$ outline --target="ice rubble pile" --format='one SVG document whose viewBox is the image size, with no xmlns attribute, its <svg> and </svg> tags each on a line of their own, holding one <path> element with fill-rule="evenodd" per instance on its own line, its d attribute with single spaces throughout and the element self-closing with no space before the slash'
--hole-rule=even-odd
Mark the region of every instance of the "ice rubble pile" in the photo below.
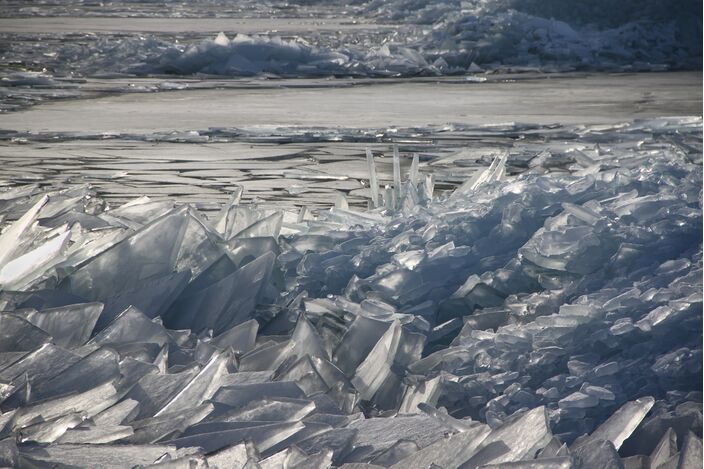
<svg viewBox="0 0 704 469">
<path fill-rule="evenodd" d="M 422 0 L 373 0 L 366 5 L 367 13 L 383 21 L 427 25 L 420 35 L 408 35 L 406 43 L 443 73 L 475 72 L 478 65 L 487 70 L 506 69 L 539 69 L 543 71 L 565 71 L 577 69 L 618 70 L 650 70 L 686 68 L 701 69 L 701 5 L 695 1 L 683 0 L 675 4 L 665 4 L 657 0 L 610 2 L 606 1 L 522 0 L 452 0 L 441 2 L 429 2 Z"/>
<path fill-rule="evenodd" d="M 298 219 L 240 204 L 237 193 L 214 221 L 208 221 L 193 207 L 141 198 L 111 210 L 84 186 L 42 194 L 35 185 L 0 192 L 0 212 L 5 221 L 0 244 L 0 466 L 129 467 L 153 465 L 267 468 L 462 467 L 602 468 L 697 467 L 701 460 L 702 410 L 702 217 L 701 120 L 585 129 L 581 141 L 564 153 L 540 154 L 525 162 L 521 151 L 504 153 L 452 194 L 433 197 L 432 177 L 419 174 L 416 161 L 405 179 L 395 154 L 394 187 L 376 191 L 373 157 L 368 153 L 373 211 L 356 212 L 346 208 L 344 199 L 312 221 L 302 213 Z M 505 164 L 525 167 L 524 174 L 506 181 Z"/>
<path fill-rule="evenodd" d="M 692 0 L 680 0 L 677 5 L 656 0 L 646 2 L 624 1 L 616 5 L 605 0 L 599 2 L 514 0 L 485 0 L 430 2 L 423 0 L 374 0 L 354 6 L 354 16 L 361 21 L 391 23 L 393 28 L 372 26 L 366 31 L 340 31 L 335 34 L 304 30 L 293 39 L 283 39 L 275 35 L 249 36 L 240 33 L 230 39 L 221 33 L 212 39 L 195 41 L 193 36 L 118 35 L 86 35 L 79 40 L 47 42 L 39 50 L 34 43 L 17 42 L 8 52 L 7 59 L 44 67 L 58 75 L 151 74 L 191 74 L 200 73 L 233 76 L 272 74 L 283 77 L 302 76 L 403 76 L 461 74 L 488 71 L 511 71 L 538 70 L 547 72 L 581 70 L 631 71 L 679 69 L 700 69 L 702 65 L 701 26 L 701 4 Z M 339 15 L 348 16 L 350 11 L 340 9 Z"/>
</svg>

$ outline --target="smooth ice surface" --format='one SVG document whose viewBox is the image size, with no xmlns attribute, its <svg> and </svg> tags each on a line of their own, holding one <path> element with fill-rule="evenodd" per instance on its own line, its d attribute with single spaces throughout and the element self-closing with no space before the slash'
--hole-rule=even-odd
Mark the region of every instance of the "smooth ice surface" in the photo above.
<svg viewBox="0 0 704 469">
<path fill-rule="evenodd" d="M 233 89 L 195 89 L 165 93 L 123 94 L 88 100 L 75 100 L 51 103 L 22 112 L 0 115 L 1 128 L 34 133 L 64 133 L 84 135 L 122 134 L 159 136 L 164 139 L 178 131 L 172 138 L 205 141 L 208 129 L 246 129 L 280 136 L 278 127 L 292 127 L 288 132 L 314 134 L 322 130 L 315 127 L 341 127 L 345 129 L 386 129 L 391 125 L 400 128 L 434 125 L 445 126 L 452 123 L 478 125 L 514 122 L 579 124 L 615 122 L 633 118 L 669 115 L 695 115 L 701 113 L 701 74 L 697 72 L 674 72 L 665 74 L 608 74 L 555 76 L 548 79 L 538 76 L 511 76 L 486 83 L 446 80 L 435 83 L 419 80 L 383 82 L 383 86 L 329 86 L 281 87 Z"/>
<path fill-rule="evenodd" d="M 330 210 L 291 215 L 245 202 L 242 189 L 233 190 L 227 206 L 207 216 L 195 207 L 141 196 L 113 208 L 86 186 L 43 189 L 36 185 L 0 191 L 1 245 L 6 265 L 22 264 L 22 282 L 0 291 L 0 462 L 7 464 L 119 467 L 237 463 L 245 467 L 438 467 L 621 468 L 656 461 L 667 467 L 689 467 L 701 458 L 702 183 L 701 118 L 671 118 L 565 129 L 538 127 L 511 146 L 469 157 L 470 147 L 442 156 L 478 168 L 470 174 L 457 171 L 453 187 L 435 183 L 439 175 L 401 146 L 398 157 L 382 158 L 376 147 L 357 176 L 368 181 L 378 168 L 379 204 L 364 212 L 329 200 Z M 497 135 L 528 130 L 513 125 L 491 130 Z M 41 250 L 63 233 L 62 249 Z"/>
</svg>

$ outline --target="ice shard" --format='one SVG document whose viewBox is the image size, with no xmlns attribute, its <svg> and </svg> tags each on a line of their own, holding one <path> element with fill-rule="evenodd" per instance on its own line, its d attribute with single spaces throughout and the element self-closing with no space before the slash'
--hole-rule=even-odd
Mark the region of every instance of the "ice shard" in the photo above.
<svg viewBox="0 0 704 469">
<path fill-rule="evenodd" d="M 630 436 L 653 406 L 656 401 L 651 397 L 645 397 L 626 403 L 611 416 L 592 433 L 589 436 L 590 439 L 601 439 L 611 441 L 616 449 L 618 450 L 626 439 Z"/>
<path fill-rule="evenodd" d="M 379 202 L 378 185 L 377 178 L 376 167 L 373 155 L 371 150 L 368 147 L 366 150 L 366 158 L 367 166 L 369 177 L 369 187 L 372 206 L 374 208 L 379 207 Z"/>
<path fill-rule="evenodd" d="M 33 310 L 21 311 L 17 313 L 33 324 L 51 335 L 55 344 L 67 348 L 78 347 L 88 342 L 97 321 L 103 309 L 103 303 L 85 303 L 56 308 L 52 308 L 39 311 Z"/>
</svg>

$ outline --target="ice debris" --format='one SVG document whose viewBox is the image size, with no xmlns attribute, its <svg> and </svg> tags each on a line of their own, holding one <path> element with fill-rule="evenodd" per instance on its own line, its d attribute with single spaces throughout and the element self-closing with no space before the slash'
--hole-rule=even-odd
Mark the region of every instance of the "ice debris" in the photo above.
<svg viewBox="0 0 704 469">
<path fill-rule="evenodd" d="M 369 212 L 357 212 L 339 202 L 328 212 L 283 223 L 281 214 L 242 204 L 239 190 L 212 221 L 190 206 L 141 198 L 111 210 L 86 185 L 41 193 L 37 185 L 0 192 L 4 230 L 0 236 L 0 465 L 32 467 L 180 467 L 291 468 L 364 467 L 425 468 L 526 467 L 541 468 L 702 467 L 702 209 L 701 122 L 651 121 L 632 126 L 585 130 L 577 147 L 564 154 L 541 154 L 526 163 L 520 153 L 498 154 L 488 167 L 450 194 L 436 193 L 414 159 L 409 174 L 400 174 L 399 151 L 394 151 L 394 184 Z M 519 175 L 506 177 L 506 165 L 523 168 Z M 374 155 L 367 155 L 373 181 Z"/>
</svg>

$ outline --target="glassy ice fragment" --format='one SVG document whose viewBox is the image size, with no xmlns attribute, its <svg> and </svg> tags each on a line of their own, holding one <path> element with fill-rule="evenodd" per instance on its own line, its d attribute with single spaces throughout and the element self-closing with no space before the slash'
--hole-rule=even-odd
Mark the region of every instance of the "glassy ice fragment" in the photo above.
<svg viewBox="0 0 704 469">
<path fill-rule="evenodd" d="M 97 334 L 90 342 L 91 344 L 106 345 L 115 343 L 136 342 L 151 342 L 162 346 L 169 342 L 169 337 L 166 331 L 162 325 L 152 321 L 141 311 L 134 307 L 130 306 L 121 313 L 104 329 Z"/>
<path fill-rule="evenodd" d="M 150 278 L 145 280 L 135 289 L 118 292 L 117 294 L 101 299 L 105 306 L 103 311 L 95 326 L 95 331 L 100 331 L 108 325 L 118 315 L 126 309 L 131 306 L 141 311 L 150 318 L 154 318 L 163 315 L 186 286 L 190 278 L 190 271 L 175 273 L 171 273 Z"/>
<path fill-rule="evenodd" d="M 220 388 L 222 376 L 226 374 L 229 357 L 226 353 L 216 352 L 196 376 L 165 405 L 154 415 L 157 416 L 184 410 L 190 407 L 199 405 L 204 401 L 210 399 L 216 391 Z"/>
<path fill-rule="evenodd" d="M 254 449 L 246 443 L 241 443 L 220 450 L 207 456 L 207 462 L 209 467 L 225 468 L 242 469 L 250 458 L 254 450 Z"/>
<path fill-rule="evenodd" d="M 48 196 L 44 195 L 20 218 L 9 227 L 3 231 L 0 237 L 0 265 L 5 265 L 16 256 L 20 243 L 23 239 L 27 231 L 36 220 L 38 214 L 42 208 L 49 200 Z"/>
<path fill-rule="evenodd" d="M 126 239 L 112 246 L 87 262 L 65 280 L 65 289 L 79 296 L 91 300 L 96 300 L 112 296 L 118 291 L 137 289 L 142 281 L 156 275 L 165 275 L 174 271 L 184 233 L 190 217 L 188 210 L 184 207 L 174 210 L 144 226 Z"/>
<path fill-rule="evenodd" d="M 119 365 L 119 357 L 115 351 L 107 348 L 99 348 L 84 357 L 57 375 L 47 380 L 36 383 L 32 388 L 32 400 L 36 401 L 63 394 L 84 392 L 102 384 L 112 382 L 121 376 Z"/>
<path fill-rule="evenodd" d="M 4 467 L 18 467 L 19 463 L 19 451 L 17 447 L 17 444 L 14 438 L 8 437 L 9 438 L 0 439 L 0 464 Z"/>
<path fill-rule="evenodd" d="M 139 408 L 139 402 L 132 399 L 126 399 L 106 409 L 92 418 L 93 424 L 100 426 L 118 426 L 130 421 L 137 416 Z"/>
<path fill-rule="evenodd" d="M 36 403 L 22 408 L 13 418 L 13 425 L 18 428 L 22 428 L 33 423 L 54 419 L 69 414 L 77 414 L 88 417 L 95 415 L 114 404 L 117 400 L 117 391 L 114 383 L 108 382 L 83 392 L 76 393 Z"/>
<path fill-rule="evenodd" d="M 50 341 L 51 336 L 28 321 L 18 316 L 7 313 L 0 313 L 0 352 L 10 352 L 31 351 Z"/>
<path fill-rule="evenodd" d="M 395 469 L 407 468 L 410 469 L 423 469 L 429 467 L 433 464 L 441 467 L 450 469 L 459 467 L 473 456 L 483 441 L 490 431 L 489 427 L 485 425 L 481 425 L 464 432 L 456 433 L 445 437 L 439 440 L 398 462 L 392 466 Z"/>
<path fill-rule="evenodd" d="M 514 416 L 495 429 L 484 439 L 478 452 L 465 463 L 461 467 L 474 467 L 489 464 L 496 464 L 533 458 L 537 452 L 548 444 L 552 437 L 548 423 L 545 407 L 538 407 L 524 413 Z"/>
<path fill-rule="evenodd" d="M 651 397 L 643 397 L 625 404 L 615 412 L 593 432 L 589 436 L 590 439 L 598 439 L 611 441 L 616 449 L 618 450 L 624 442 L 634 431 L 653 406 L 656 401 Z"/>
<path fill-rule="evenodd" d="M 235 326 L 225 331 L 221 334 L 213 339 L 211 343 L 218 348 L 223 349 L 230 347 L 238 354 L 244 354 L 250 351 L 254 348 L 258 329 L 258 324 L 256 320 L 252 319 Z"/>
<path fill-rule="evenodd" d="M 496 465 L 492 464 L 481 467 L 484 469 L 562 469 L 570 469 L 574 467 L 572 458 L 566 457 L 559 457 L 555 458 L 550 458 L 535 460 L 528 460 L 508 462 Z"/>
<path fill-rule="evenodd" d="M 197 424 L 213 412 L 214 407 L 211 403 L 191 407 L 186 410 L 143 419 L 131 422 L 130 426 L 134 429 L 134 434 L 124 439 L 126 442 L 134 444 L 143 444 L 156 442 L 171 438 L 182 433 L 185 429 Z"/>
<path fill-rule="evenodd" d="M 60 256 L 65 250 L 71 235 L 70 231 L 66 231 L 47 241 L 40 246 L 6 263 L 0 267 L 0 287 L 8 290 L 21 289 L 45 272 L 48 268 L 58 262 Z"/>
<path fill-rule="evenodd" d="M 196 453 L 197 449 L 185 448 L 178 450 L 173 446 L 161 445 L 110 445 L 58 444 L 45 447 L 38 446 L 23 448 L 20 452 L 21 456 L 28 459 L 33 464 L 53 465 L 58 464 L 76 467 L 99 467 L 109 469 L 118 469 L 126 467 L 147 466 L 154 463 L 166 453 L 173 459 L 177 459 L 183 455 Z"/>
<path fill-rule="evenodd" d="M 258 384 L 253 384 L 230 386 L 221 388 L 215 395 L 212 400 L 219 403 L 235 408 L 243 406 L 252 401 L 264 398 L 277 398 L 281 397 L 292 398 L 305 398 L 305 395 L 300 388 L 294 382 L 288 382 L 280 381 L 278 382 L 270 382 Z"/>
<path fill-rule="evenodd" d="M 288 438 L 304 428 L 303 423 L 293 422 L 284 422 L 222 431 L 181 437 L 167 442 L 169 444 L 173 444 L 179 447 L 187 447 L 191 446 L 203 448 L 206 454 L 216 451 L 233 444 L 245 441 L 251 441 L 260 452 L 264 452 L 278 443 Z"/>
<path fill-rule="evenodd" d="M 176 395 L 195 375 L 198 371 L 195 367 L 178 373 L 160 375 L 158 374 L 147 375 L 141 378 L 133 388 L 127 393 L 126 398 L 132 399 L 139 402 L 139 412 L 135 418 L 140 419 L 147 417 L 152 416 Z"/>
<path fill-rule="evenodd" d="M 591 439 L 583 445 L 573 449 L 571 451 L 578 467 L 596 467 L 608 469 L 623 469 L 623 465 L 619 456 L 612 442 L 607 440 Z"/>
<path fill-rule="evenodd" d="M 11 365 L 4 368 L 0 372 L 0 381 L 11 381 L 18 385 L 25 380 L 32 382 L 45 380 L 57 375 L 81 359 L 80 356 L 62 348 L 49 343 L 43 345 L 36 350 L 28 354 L 24 354 L 21 359 L 18 360 Z"/>
<path fill-rule="evenodd" d="M 690 431 L 685 437 L 682 446 L 677 464 L 677 469 L 682 469 L 700 466 L 702 465 L 702 439 L 698 438 L 695 434 Z"/>
<path fill-rule="evenodd" d="M 78 443 L 101 444 L 110 443 L 130 436 L 134 433 L 132 427 L 128 426 L 92 426 L 88 427 L 78 427 L 67 431 L 56 440 L 59 443 Z"/>
<path fill-rule="evenodd" d="M 664 464 L 677 453 L 678 446 L 676 434 L 672 428 L 669 428 L 662 437 L 662 438 L 656 447 L 650 455 L 650 464 L 656 468 Z"/>
<path fill-rule="evenodd" d="M 354 441 L 355 447 L 367 446 L 375 451 L 388 449 L 401 439 L 415 442 L 419 447 L 423 448 L 442 438 L 447 428 L 435 419 L 422 414 L 420 415 L 398 415 L 392 418 L 371 418 L 354 421 L 346 427 L 358 431 Z"/>
<path fill-rule="evenodd" d="M 359 392 L 362 399 L 371 399 L 391 372 L 391 366 L 395 357 L 401 335 L 401 327 L 398 321 L 393 321 L 384 334 L 374 346 L 366 358 L 357 368 L 354 376 L 351 381 L 355 388 Z"/>
<path fill-rule="evenodd" d="M 68 348 L 81 346 L 89 340 L 95 324 L 103 309 L 103 305 L 99 303 L 85 303 L 56 308 L 46 309 L 41 311 L 31 310 L 18 312 L 18 314 L 53 337 L 53 342 L 57 345 Z"/>
</svg>

